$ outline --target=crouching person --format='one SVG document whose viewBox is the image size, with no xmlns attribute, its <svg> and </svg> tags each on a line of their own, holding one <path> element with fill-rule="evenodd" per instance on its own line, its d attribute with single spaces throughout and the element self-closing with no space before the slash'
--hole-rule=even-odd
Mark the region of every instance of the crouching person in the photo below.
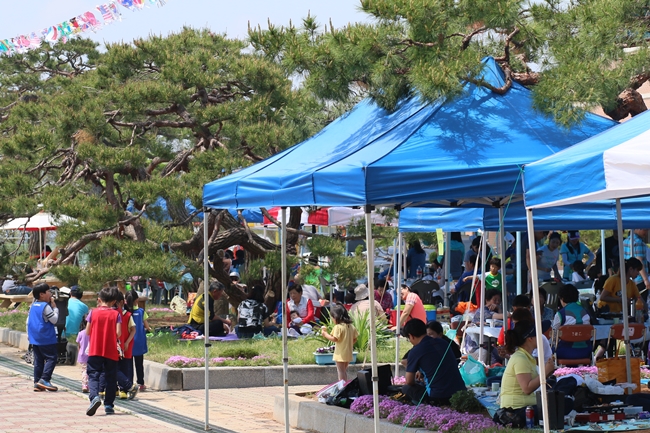
<svg viewBox="0 0 650 433">
<path fill-rule="evenodd" d="M 457 361 L 450 345 L 455 343 L 438 338 L 433 338 L 427 335 L 427 329 L 425 323 L 418 319 L 412 319 L 403 327 L 403 335 L 409 339 L 413 347 L 408 353 L 406 372 L 406 382 L 401 391 L 414 402 L 426 401 L 434 405 L 449 405 L 451 396 L 459 391 L 466 390 L 464 382 L 460 374 Z"/>
</svg>

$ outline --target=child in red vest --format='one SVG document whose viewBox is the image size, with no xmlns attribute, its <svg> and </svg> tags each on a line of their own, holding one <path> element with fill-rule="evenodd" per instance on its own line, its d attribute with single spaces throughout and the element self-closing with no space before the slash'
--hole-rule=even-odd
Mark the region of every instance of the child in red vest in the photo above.
<svg viewBox="0 0 650 433">
<path fill-rule="evenodd" d="M 104 410 L 107 415 L 115 413 L 113 406 L 117 387 L 117 367 L 120 356 L 118 351 L 119 339 L 122 333 L 122 315 L 116 310 L 112 308 L 117 300 L 119 291 L 116 287 L 104 288 L 99 292 L 98 307 L 89 312 L 87 319 L 88 324 L 86 330 L 90 339 L 87 368 L 89 379 L 89 393 L 90 405 L 86 411 L 87 416 L 93 416 L 101 404 L 101 400 L 99 396 L 100 376 L 104 373 L 106 386 L 104 404 Z"/>
<path fill-rule="evenodd" d="M 125 305 L 125 296 L 119 291 L 116 304 L 118 312 L 122 312 L 121 335 L 123 357 L 118 362 L 117 381 L 120 399 L 127 399 L 132 400 L 136 395 L 139 389 L 133 382 L 133 342 L 136 332 L 136 326 L 133 318 L 131 309 Z"/>
</svg>

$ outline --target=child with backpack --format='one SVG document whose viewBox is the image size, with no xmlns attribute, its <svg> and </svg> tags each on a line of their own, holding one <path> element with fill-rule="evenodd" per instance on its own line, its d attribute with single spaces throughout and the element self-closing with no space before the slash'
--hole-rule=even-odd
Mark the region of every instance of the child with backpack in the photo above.
<svg viewBox="0 0 650 433">
<path fill-rule="evenodd" d="M 146 388 L 144 381 L 144 373 L 143 360 L 144 356 L 148 351 L 146 333 L 152 331 L 147 321 L 147 315 L 143 309 L 137 307 L 138 294 L 133 290 L 127 292 L 125 300 L 127 308 L 131 309 L 131 317 L 135 324 L 135 335 L 133 341 L 132 349 L 133 363 L 135 367 L 136 381 L 140 391 L 144 391 Z"/>
<path fill-rule="evenodd" d="M 125 305 L 125 296 L 119 291 L 116 305 L 118 310 L 122 315 L 121 331 L 122 333 L 121 341 L 122 355 L 118 362 L 117 381 L 120 399 L 127 399 L 132 400 L 136 395 L 139 389 L 133 382 L 133 363 L 132 356 L 133 340 L 136 333 L 136 328 L 130 308 Z"/>
</svg>

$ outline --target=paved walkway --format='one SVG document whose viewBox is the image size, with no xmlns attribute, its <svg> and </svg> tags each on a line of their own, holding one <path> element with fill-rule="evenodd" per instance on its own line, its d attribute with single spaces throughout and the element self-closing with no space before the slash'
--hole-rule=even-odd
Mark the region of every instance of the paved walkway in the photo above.
<svg viewBox="0 0 650 433">
<path fill-rule="evenodd" d="M 59 387 L 59 392 L 33 392 L 32 367 L 20 359 L 22 352 L 15 348 L 0 343 L 0 398 L 3 415 L 0 419 L 0 432 L 41 432 L 45 426 L 50 431 L 89 432 L 106 431 L 141 432 L 152 431 L 163 433 L 172 432 L 205 431 L 205 390 L 159 392 L 148 390 L 138 394 L 134 401 L 115 400 L 116 416 L 105 416 L 102 406 L 93 417 L 85 416 L 85 410 L 89 403 L 87 394 L 80 394 L 80 371 L 78 366 L 66 366 L 58 365 L 55 369 L 52 383 Z M 212 431 L 226 433 L 281 433 L 285 431 L 284 425 L 272 420 L 274 396 L 283 394 L 283 387 L 265 387 L 261 388 L 217 389 L 209 391 L 210 401 L 209 420 Z M 313 392 L 323 387 L 311 385 L 290 387 L 290 393 Z M 290 429 L 295 433 L 303 430 Z"/>
</svg>

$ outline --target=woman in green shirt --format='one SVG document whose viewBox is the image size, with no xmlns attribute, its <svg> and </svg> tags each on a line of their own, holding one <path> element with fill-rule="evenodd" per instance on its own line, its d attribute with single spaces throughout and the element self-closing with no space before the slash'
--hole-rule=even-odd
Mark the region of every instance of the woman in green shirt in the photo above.
<svg viewBox="0 0 650 433">
<path fill-rule="evenodd" d="M 534 393 L 540 386 L 540 380 L 535 359 L 532 355 L 533 350 L 537 348 L 537 343 L 534 323 L 527 321 L 516 322 L 514 329 L 507 331 L 505 335 L 506 348 L 511 356 L 503 376 L 501 386 L 500 407 L 516 409 L 536 405 L 536 397 Z M 550 376 L 555 370 L 552 356 L 546 363 L 546 376 Z"/>
</svg>

